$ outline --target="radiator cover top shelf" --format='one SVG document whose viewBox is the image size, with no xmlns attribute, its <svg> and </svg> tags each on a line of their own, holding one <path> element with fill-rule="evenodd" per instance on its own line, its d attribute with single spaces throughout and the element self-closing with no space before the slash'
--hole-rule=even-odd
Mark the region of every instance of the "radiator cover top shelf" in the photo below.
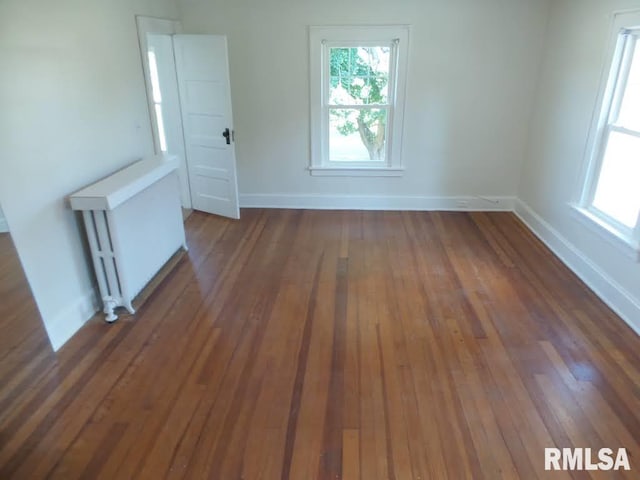
<svg viewBox="0 0 640 480">
<path fill-rule="evenodd" d="M 70 199 L 71 207 L 75 210 L 112 210 L 164 177 L 178 170 L 178 162 L 176 157 L 158 155 L 143 159 L 71 195 Z"/>
</svg>

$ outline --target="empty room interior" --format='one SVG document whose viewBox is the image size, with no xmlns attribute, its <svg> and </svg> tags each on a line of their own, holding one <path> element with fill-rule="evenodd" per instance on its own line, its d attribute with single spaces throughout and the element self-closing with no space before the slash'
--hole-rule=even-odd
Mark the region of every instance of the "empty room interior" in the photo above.
<svg viewBox="0 0 640 480">
<path fill-rule="evenodd" d="M 326 0 L 319 2 L 288 0 L 1 0 L 0 11 L 0 479 L 342 479 L 346 480 L 636 478 L 640 476 L 640 0 Z"/>
</svg>

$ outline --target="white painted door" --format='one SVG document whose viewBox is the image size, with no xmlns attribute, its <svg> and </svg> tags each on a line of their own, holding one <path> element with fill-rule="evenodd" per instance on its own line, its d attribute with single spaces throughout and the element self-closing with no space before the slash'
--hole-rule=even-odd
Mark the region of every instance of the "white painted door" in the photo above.
<svg viewBox="0 0 640 480">
<path fill-rule="evenodd" d="M 226 37 L 215 35 L 174 35 L 174 46 L 190 187 L 193 209 L 233 218 L 239 218 L 239 212 L 235 154 L 233 136 L 231 101 Z"/>
</svg>

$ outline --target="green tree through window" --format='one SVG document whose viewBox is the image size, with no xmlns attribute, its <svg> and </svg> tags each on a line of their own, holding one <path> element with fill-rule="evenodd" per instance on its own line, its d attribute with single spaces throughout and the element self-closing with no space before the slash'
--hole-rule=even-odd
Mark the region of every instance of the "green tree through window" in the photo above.
<svg viewBox="0 0 640 480">
<path fill-rule="evenodd" d="M 329 103 L 331 123 L 341 135 L 348 136 L 357 132 L 369 155 L 369 159 L 377 161 L 384 160 L 387 124 L 390 47 L 339 47 L 330 49 L 330 98 Z"/>
</svg>

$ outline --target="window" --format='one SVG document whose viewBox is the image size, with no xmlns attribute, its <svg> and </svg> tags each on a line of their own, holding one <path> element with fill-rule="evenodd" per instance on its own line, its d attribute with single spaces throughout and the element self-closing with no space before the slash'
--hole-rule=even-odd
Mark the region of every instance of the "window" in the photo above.
<svg viewBox="0 0 640 480">
<path fill-rule="evenodd" d="M 310 27 L 311 79 L 311 173 L 315 175 L 398 175 L 402 173 L 401 154 L 407 50 L 408 44 L 408 28 L 404 26 L 367 27 Z"/>
<path fill-rule="evenodd" d="M 156 118 L 158 139 L 160 144 L 160 148 L 162 152 L 167 152 L 167 145 L 162 108 L 162 100 L 157 62 L 154 48 L 150 47 L 148 53 L 148 59 L 149 69 L 152 91 L 152 96 L 154 109 L 154 113 Z"/>
<path fill-rule="evenodd" d="M 605 90 L 601 93 L 600 112 L 596 124 L 592 130 L 593 139 L 589 150 L 590 158 L 586 184 L 583 192 L 581 206 L 587 215 L 610 232 L 636 249 L 640 236 L 640 27 L 623 27 L 619 24 L 627 18 L 629 14 L 622 14 L 617 17 L 616 36 L 611 57 L 611 66 Z"/>
</svg>

